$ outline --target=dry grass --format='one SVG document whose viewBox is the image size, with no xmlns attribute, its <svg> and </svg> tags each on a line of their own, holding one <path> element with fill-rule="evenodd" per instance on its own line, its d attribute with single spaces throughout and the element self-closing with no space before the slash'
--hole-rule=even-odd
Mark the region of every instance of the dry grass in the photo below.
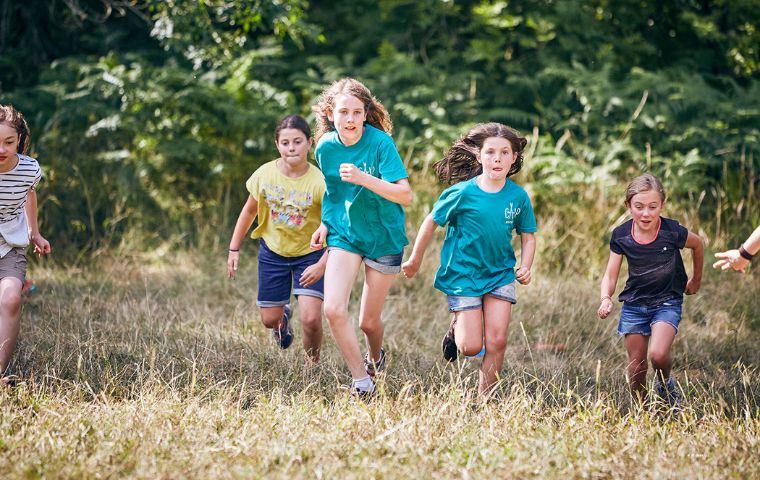
<svg viewBox="0 0 760 480">
<path fill-rule="evenodd" d="M 686 410 L 679 416 L 631 408 L 622 373 L 626 354 L 614 333 L 615 321 L 595 318 L 597 283 L 588 279 L 551 277 L 538 269 L 536 282 L 518 293 L 503 381 L 496 400 L 474 408 L 475 363 L 444 364 L 437 345 L 449 321 L 442 295 L 431 289 L 434 255 L 429 256 L 421 277 L 413 282 L 397 281 L 384 312 L 390 363 L 377 399 L 368 405 L 352 402 L 338 387 L 349 380 L 329 333 L 321 365 L 305 369 L 301 345 L 278 351 L 251 305 L 256 292 L 253 253 L 246 251 L 241 276 L 233 283 L 223 278 L 222 260 L 213 265 L 201 259 L 209 255 L 105 259 L 86 269 L 38 266 L 32 273 L 41 290 L 24 308 L 21 343 L 14 368 L 25 380 L 17 389 L 0 391 L 0 472 L 11 477 L 265 478 L 488 478 L 610 478 L 759 478 L 760 409 L 757 276 L 708 274 L 701 295 L 687 299 L 684 320 L 674 351 L 676 376 L 687 394 Z M 535 349 L 537 343 L 566 344 L 563 351 Z"/>
</svg>

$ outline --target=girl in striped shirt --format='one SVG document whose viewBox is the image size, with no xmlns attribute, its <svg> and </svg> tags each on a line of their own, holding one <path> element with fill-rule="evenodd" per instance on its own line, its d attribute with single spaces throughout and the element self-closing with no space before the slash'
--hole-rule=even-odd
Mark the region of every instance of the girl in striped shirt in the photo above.
<svg viewBox="0 0 760 480">
<path fill-rule="evenodd" d="M 35 188 L 41 177 L 41 170 L 36 160 L 25 155 L 28 149 L 30 137 L 28 126 L 22 114 L 9 105 L 0 105 L 0 385 L 8 386 L 14 384 L 14 377 L 5 375 L 16 345 L 19 331 L 19 320 L 22 288 L 25 278 L 27 263 L 25 251 L 30 242 L 34 245 L 34 253 L 47 254 L 51 251 L 50 243 L 40 235 L 37 220 L 37 201 Z"/>
</svg>

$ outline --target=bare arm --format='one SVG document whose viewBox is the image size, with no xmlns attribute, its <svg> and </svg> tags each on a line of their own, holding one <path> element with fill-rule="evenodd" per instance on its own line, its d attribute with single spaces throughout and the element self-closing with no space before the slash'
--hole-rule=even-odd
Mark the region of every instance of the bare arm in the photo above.
<svg viewBox="0 0 760 480">
<path fill-rule="evenodd" d="M 532 276 L 531 269 L 535 254 L 536 246 L 536 239 L 534 233 L 521 233 L 521 251 L 520 266 L 515 273 L 517 281 L 522 284 L 526 284 L 530 283 Z"/>
<path fill-rule="evenodd" d="M 686 295 L 691 295 L 697 293 L 700 287 L 702 275 L 704 258 L 704 249 L 702 241 L 700 237 L 692 232 L 689 231 L 685 247 L 692 250 L 693 270 L 692 278 L 688 282 L 685 291 Z"/>
<path fill-rule="evenodd" d="M 612 312 L 613 303 L 611 298 L 615 291 L 617 281 L 622 263 L 622 255 L 616 253 L 611 251 L 606 270 L 601 282 L 600 293 L 601 302 L 598 311 L 599 318 L 605 318 Z"/>
<path fill-rule="evenodd" d="M 26 203 L 24 208 L 30 230 L 30 238 L 34 246 L 34 252 L 40 254 L 47 254 L 51 252 L 51 247 L 49 242 L 40 234 L 39 230 L 37 214 L 38 213 L 36 192 L 32 187 L 27 195 Z"/>
<path fill-rule="evenodd" d="M 228 259 L 228 274 L 229 278 L 234 278 L 237 269 L 239 264 L 239 249 L 246 234 L 250 228 L 257 215 L 258 203 L 255 197 L 249 195 L 248 199 L 243 207 L 237 220 L 229 246 Z"/>
<path fill-rule="evenodd" d="M 744 273 L 751 260 L 742 257 L 739 249 L 733 249 L 723 252 L 716 253 L 715 257 L 720 259 L 713 264 L 713 268 L 724 270 L 732 269 L 739 272 Z M 756 255 L 760 250 L 760 227 L 757 227 L 747 240 L 742 245 L 743 249 L 750 255 Z"/>
<path fill-rule="evenodd" d="M 403 206 L 407 206 L 411 204 L 413 197 L 411 188 L 407 179 L 402 179 L 392 183 L 373 176 L 362 171 L 356 165 L 349 163 L 340 164 L 340 175 L 342 180 L 346 182 L 362 186 L 391 202 L 397 203 Z"/>
<path fill-rule="evenodd" d="M 421 265 L 426 250 L 431 240 L 437 226 L 438 226 L 430 213 L 425 218 L 419 229 L 410 258 L 402 264 L 402 271 L 407 278 L 412 278 L 418 271 Z"/>
</svg>

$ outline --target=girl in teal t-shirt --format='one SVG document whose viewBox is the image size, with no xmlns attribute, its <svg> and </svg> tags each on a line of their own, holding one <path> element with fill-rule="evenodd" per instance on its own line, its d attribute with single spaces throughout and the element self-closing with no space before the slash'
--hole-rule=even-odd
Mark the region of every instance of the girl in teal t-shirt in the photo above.
<svg viewBox="0 0 760 480">
<path fill-rule="evenodd" d="M 441 253 L 441 264 L 436 274 L 435 287 L 447 294 L 450 311 L 454 314 L 449 330 L 442 343 L 444 357 L 451 362 L 456 359 L 458 351 L 467 356 L 477 355 L 485 348 L 479 379 L 479 393 L 484 396 L 492 392 L 503 364 L 512 305 L 516 303 L 515 280 L 523 284 L 529 284 L 535 249 L 536 222 L 528 193 L 507 177 L 517 174 L 522 166 L 522 153 L 527 142 L 517 131 L 498 123 L 487 123 L 476 126 L 454 144 L 435 168 L 441 181 L 456 184 L 443 192 L 420 228 L 409 260 L 402 265 L 405 277 L 411 278 L 417 273 L 436 226 L 446 226 L 446 234 Z M 515 272 L 516 258 L 510 242 L 513 229 L 521 236 L 521 261 Z"/>
<path fill-rule="evenodd" d="M 322 224 L 312 237 L 312 248 L 321 249 L 326 239 L 329 250 L 325 274 L 324 309 L 331 331 L 352 375 L 351 391 L 362 396 L 373 394 L 375 386 L 372 377 L 385 367 L 385 353 L 382 346 L 384 328 L 381 319 L 382 307 L 394 277 L 400 272 L 404 247 L 407 243 L 403 207 L 411 203 L 412 195 L 406 170 L 390 135 L 392 124 L 385 108 L 362 83 L 346 77 L 334 83 L 321 94 L 314 108 L 317 118 L 317 144 L 315 157 L 325 177 L 326 190 L 322 203 Z M 360 326 L 365 334 L 368 351 L 363 361 L 358 340 L 348 316 L 348 304 L 351 290 L 363 262 L 365 266 L 365 280 L 360 310 Z"/>
</svg>

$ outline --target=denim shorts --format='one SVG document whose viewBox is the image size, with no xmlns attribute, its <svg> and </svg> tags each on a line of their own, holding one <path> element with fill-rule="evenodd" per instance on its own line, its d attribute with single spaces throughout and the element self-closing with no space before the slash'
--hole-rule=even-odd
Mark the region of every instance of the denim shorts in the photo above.
<svg viewBox="0 0 760 480">
<path fill-rule="evenodd" d="M 403 262 L 403 248 L 400 253 L 386 255 L 373 259 L 362 255 L 362 261 L 371 268 L 381 273 L 394 275 L 401 272 L 401 265 Z M 328 250 L 339 250 L 359 255 L 358 253 L 338 247 L 328 247 Z"/>
<path fill-rule="evenodd" d="M 301 295 L 315 297 L 323 299 L 323 284 L 324 277 L 308 287 L 300 285 L 300 278 L 305 269 L 319 261 L 324 252 L 320 250 L 299 257 L 284 257 L 270 250 L 262 239 L 260 243 L 258 258 L 258 273 L 259 287 L 257 301 L 257 307 L 274 307 L 287 305 L 290 301 L 291 293 L 297 296 Z"/>
<path fill-rule="evenodd" d="M 461 296 L 447 295 L 447 299 L 450 311 L 455 312 L 478 309 L 482 309 L 483 300 L 483 296 L 477 297 Z M 516 304 L 516 294 L 515 283 L 512 282 L 503 286 L 497 288 L 487 293 L 487 295 Z"/>
<path fill-rule="evenodd" d="M 670 325 L 675 329 L 677 334 L 682 314 L 682 299 L 674 299 L 663 302 L 659 305 L 650 307 L 631 305 L 625 302 L 621 310 L 621 314 L 618 327 L 618 334 L 622 335 L 629 334 L 637 334 L 650 336 L 652 331 L 652 325 L 659 322 L 664 322 Z"/>
</svg>

